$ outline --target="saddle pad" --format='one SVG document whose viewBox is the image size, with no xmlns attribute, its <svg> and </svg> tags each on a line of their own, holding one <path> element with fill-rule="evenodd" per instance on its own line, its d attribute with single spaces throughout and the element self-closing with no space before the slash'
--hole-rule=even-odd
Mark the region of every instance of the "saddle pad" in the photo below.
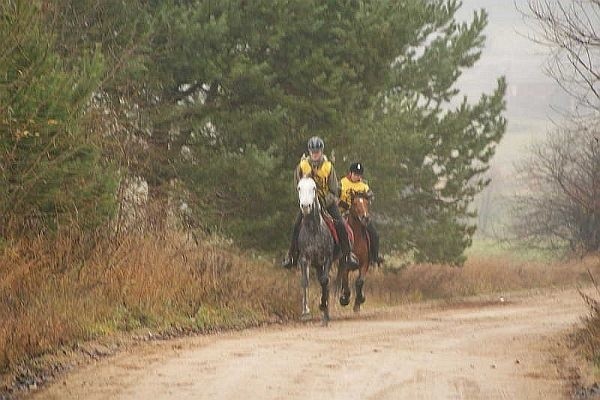
<svg viewBox="0 0 600 400">
<path fill-rule="evenodd" d="M 339 245 L 339 239 L 335 226 L 333 219 L 329 216 L 328 215 L 324 215 L 324 219 L 333 237 L 335 243 Z"/>
<path fill-rule="evenodd" d="M 344 223 L 351 246 L 354 244 L 354 233 L 347 220 L 348 219 L 344 219 Z"/>
<path fill-rule="evenodd" d="M 348 222 L 348 221 L 347 217 L 342 217 L 342 219 L 348 238 L 351 248 L 354 242 L 354 235 L 353 231 Z M 327 223 L 332 225 L 327 225 L 334 231 L 335 231 L 335 227 L 332 216 L 327 216 L 326 219 L 328 218 L 330 222 Z M 336 239 L 336 244 L 339 244 L 339 240 L 337 237 L 337 231 L 333 234 Z"/>
<path fill-rule="evenodd" d="M 345 215 L 343 218 L 346 228 L 350 242 L 353 246 L 355 240 L 355 236 L 353 231 L 349 223 L 349 215 Z M 370 253 L 371 245 L 371 240 L 369 232 L 365 228 L 365 232 L 367 240 L 367 245 Z"/>
<path fill-rule="evenodd" d="M 322 214 L 325 221 L 334 239 L 335 244 L 339 244 L 339 237 L 335 225 L 333 218 L 329 213 L 323 212 Z M 354 242 L 354 234 L 348 222 L 347 218 L 342 218 L 343 223 L 346 230 L 350 246 L 352 246 Z"/>
</svg>

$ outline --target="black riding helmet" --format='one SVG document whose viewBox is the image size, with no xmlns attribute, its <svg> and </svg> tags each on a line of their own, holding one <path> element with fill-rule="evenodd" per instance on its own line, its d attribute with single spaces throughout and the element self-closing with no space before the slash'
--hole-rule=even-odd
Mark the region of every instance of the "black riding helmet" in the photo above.
<svg viewBox="0 0 600 400">
<path fill-rule="evenodd" d="M 350 164 L 350 169 L 349 169 L 351 173 L 354 173 L 362 176 L 364 173 L 364 168 L 362 163 L 358 162 Z"/>
<path fill-rule="evenodd" d="M 322 139 L 320 137 L 314 136 L 315 137 L 311 137 L 308 141 L 308 145 L 307 145 L 309 152 L 322 151 L 324 150 L 324 143 Z"/>
</svg>

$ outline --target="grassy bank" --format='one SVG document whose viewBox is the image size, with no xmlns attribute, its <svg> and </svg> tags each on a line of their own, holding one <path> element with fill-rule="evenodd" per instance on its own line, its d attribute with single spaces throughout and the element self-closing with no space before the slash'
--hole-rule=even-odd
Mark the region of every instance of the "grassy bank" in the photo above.
<svg viewBox="0 0 600 400">
<path fill-rule="evenodd" d="M 473 256 L 461 267 L 422 264 L 372 273 L 368 279 L 367 286 L 377 298 L 383 299 L 388 303 L 462 297 L 488 293 L 503 292 L 523 289 L 573 286 L 577 284 L 590 282 L 588 269 L 600 273 L 600 265 L 595 257 L 559 262 L 524 261 L 519 257 L 514 257 L 509 253 L 486 256 L 482 255 Z"/>
<path fill-rule="evenodd" d="M 590 361 L 595 376 L 595 380 L 600 380 L 600 288 L 598 279 L 600 279 L 600 273 L 596 272 L 591 274 L 590 278 L 593 282 L 593 289 L 581 291 L 582 297 L 586 303 L 588 309 L 588 313 L 583 319 L 581 328 L 573 335 L 574 344 L 579 350 L 583 357 Z"/>
<path fill-rule="evenodd" d="M 14 381 L 15 371 L 30 360 L 82 342 L 126 332 L 206 332 L 222 329 L 243 328 L 273 321 L 295 320 L 300 309 L 299 271 L 283 271 L 271 262 L 242 253 L 226 243 L 207 240 L 196 243 L 180 233 L 152 236 L 129 236 L 117 241 L 99 238 L 83 243 L 78 236 L 65 233 L 50 240 L 43 238 L 1 244 L 0 253 L 0 372 L 4 377 L 5 389 Z M 539 287 L 566 286 L 589 280 L 587 269 L 600 273 L 600 267 L 595 259 L 578 260 L 570 263 L 550 263 L 538 261 L 525 261 L 508 253 L 474 254 L 463 268 L 435 265 L 416 265 L 395 269 L 375 269 L 370 272 L 365 287 L 369 308 L 431 299 L 456 298 L 473 295 Z M 313 289 L 311 296 L 315 311 L 319 291 Z"/>
<path fill-rule="evenodd" d="M 89 246 L 66 233 L 52 240 L 40 239 L 4 244 L 0 256 L 0 370 L 5 373 L 26 359 L 49 352 L 59 346 L 143 327 L 158 331 L 181 328 L 206 331 L 222 328 L 252 326 L 275 318 L 284 319 L 295 317 L 297 300 L 289 292 L 293 280 L 289 275 L 263 262 L 248 260 L 228 245 L 205 242 L 196 244 L 175 233 L 166 237 L 127 237 L 115 242 L 101 240 Z"/>
</svg>

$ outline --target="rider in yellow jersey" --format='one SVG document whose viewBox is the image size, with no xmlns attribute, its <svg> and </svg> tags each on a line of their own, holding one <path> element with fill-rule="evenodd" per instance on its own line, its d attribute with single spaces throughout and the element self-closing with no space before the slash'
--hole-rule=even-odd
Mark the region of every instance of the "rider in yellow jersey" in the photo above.
<svg viewBox="0 0 600 400">
<path fill-rule="evenodd" d="M 373 199 L 374 195 L 367 183 L 363 181 L 364 167 L 362 163 L 358 162 L 350 165 L 349 174 L 341 180 L 340 200 L 339 204 L 340 208 L 343 212 L 348 212 L 351 206 L 353 196 L 360 193 L 364 194 L 369 200 Z M 384 259 L 379 256 L 379 236 L 373 224 L 372 220 L 370 220 L 366 227 L 370 237 L 370 259 L 380 265 Z"/>
<path fill-rule="evenodd" d="M 322 139 L 318 137 L 311 137 L 308 142 L 308 146 L 309 156 L 304 155 L 295 170 L 294 176 L 296 185 L 303 176 L 310 176 L 314 179 L 317 186 L 319 200 L 321 204 L 328 212 L 333 217 L 335 226 L 340 242 L 341 251 L 344 256 L 343 262 L 352 267 L 358 266 L 358 261 L 355 255 L 351 252 L 351 247 L 345 226 L 337 204 L 337 196 L 339 189 L 337 177 L 333 165 L 323 153 L 324 147 L 324 143 Z M 298 249 L 297 242 L 303 213 L 299 212 L 293 229 L 291 243 L 287 256 L 281 266 L 288 268 L 296 264 L 298 256 Z"/>
</svg>

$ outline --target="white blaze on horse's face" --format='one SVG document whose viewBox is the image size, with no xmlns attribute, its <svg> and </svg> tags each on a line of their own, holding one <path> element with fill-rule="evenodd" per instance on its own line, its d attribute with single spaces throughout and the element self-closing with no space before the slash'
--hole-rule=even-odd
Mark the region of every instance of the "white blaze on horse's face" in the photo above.
<svg viewBox="0 0 600 400">
<path fill-rule="evenodd" d="M 369 222 L 370 218 L 368 211 L 368 207 L 367 206 L 368 204 L 366 199 L 362 197 L 358 197 L 355 201 L 360 205 L 361 212 L 356 211 L 356 215 L 361 223 L 366 226 Z"/>
<path fill-rule="evenodd" d="M 313 179 L 305 177 L 300 179 L 297 187 L 299 199 L 299 203 L 301 211 L 305 215 L 309 214 L 312 210 L 313 205 L 317 194 L 316 189 L 316 185 Z"/>
<path fill-rule="evenodd" d="M 361 197 L 361 198 L 358 199 L 359 204 L 362 206 L 362 212 L 360 216 L 363 217 L 368 217 L 368 216 L 365 205 L 365 199 Z"/>
</svg>

